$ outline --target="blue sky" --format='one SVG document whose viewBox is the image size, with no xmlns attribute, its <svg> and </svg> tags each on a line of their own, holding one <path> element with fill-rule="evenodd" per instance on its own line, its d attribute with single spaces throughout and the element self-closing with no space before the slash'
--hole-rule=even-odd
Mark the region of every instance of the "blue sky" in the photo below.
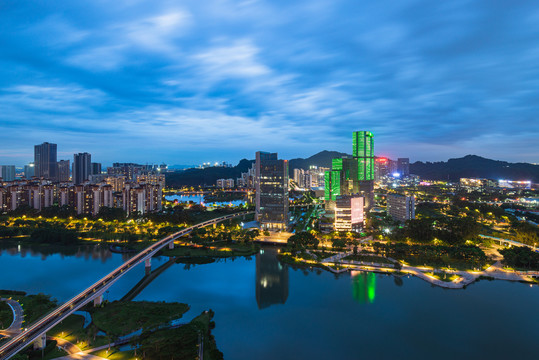
<svg viewBox="0 0 539 360">
<path fill-rule="evenodd" d="M 37 1 L 7 0 L 0 2 L 0 130 L 4 135 L 0 144 L 0 163 L 21 165 L 33 158 L 33 145 L 46 141 L 58 143 L 59 159 L 72 159 L 73 152 L 90 151 L 94 161 L 188 164 L 222 160 L 236 163 L 241 157 L 253 158 L 256 150 L 277 151 L 283 158 L 306 157 L 324 149 L 351 152 L 351 131 L 368 129 L 375 134 L 376 154 L 432 161 L 473 154 L 509 161 L 539 162 L 539 6 L 536 1 L 328 0 L 263 1 L 253 0 L 156 1 L 118 0 Z"/>
</svg>

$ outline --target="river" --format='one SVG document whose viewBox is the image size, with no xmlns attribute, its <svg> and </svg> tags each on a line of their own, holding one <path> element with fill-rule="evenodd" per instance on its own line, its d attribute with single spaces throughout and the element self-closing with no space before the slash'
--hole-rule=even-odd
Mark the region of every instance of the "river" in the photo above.
<svg viewBox="0 0 539 360">
<path fill-rule="evenodd" d="M 371 273 L 334 275 L 326 271 L 293 269 L 278 262 L 275 249 L 267 247 L 254 257 L 223 260 L 210 264 L 190 266 L 175 263 L 142 291 L 134 300 L 185 302 L 192 308 L 185 316 L 189 319 L 209 308 L 214 309 L 216 326 L 213 332 L 218 346 L 227 359 L 454 359 L 501 359 L 538 358 L 539 316 L 539 286 L 501 281 L 479 281 L 462 290 L 448 290 L 436 287 L 414 277 L 399 278 Z M 21 246 L 1 249 L 0 260 L 3 275 L 0 279 L 0 288 L 47 293 L 61 301 L 67 300 L 122 263 L 126 255 L 111 253 L 105 248 L 83 247 L 66 251 L 33 249 Z M 126 275 L 105 294 L 105 299 L 112 301 L 125 295 L 145 274 L 142 264 Z M 152 258 L 154 268 L 166 262 L 168 257 Z"/>
</svg>

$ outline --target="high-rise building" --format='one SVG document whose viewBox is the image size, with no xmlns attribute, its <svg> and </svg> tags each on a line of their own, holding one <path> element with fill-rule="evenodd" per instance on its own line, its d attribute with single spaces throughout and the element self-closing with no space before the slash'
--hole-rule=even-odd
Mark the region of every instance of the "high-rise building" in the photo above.
<svg viewBox="0 0 539 360">
<path fill-rule="evenodd" d="M 35 167 L 33 162 L 30 162 L 30 163 L 24 166 L 24 176 L 26 179 L 30 179 L 35 176 Z"/>
<path fill-rule="evenodd" d="M 327 209 L 331 209 L 335 206 L 334 202 L 338 196 L 359 194 L 365 197 L 365 207 L 368 209 L 372 206 L 374 197 L 374 150 L 373 133 L 366 131 L 358 131 L 353 133 L 353 158 L 347 158 L 333 159 L 332 164 L 332 169 L 325 174 L 325 199 L 327 202 Z"/>
<path fill-rule="evenodd" d="M 2 178 L 2 180 L 6 182 L 10 182 L 15 180 L 15 173 L 16 173 L 14 165 L 3 165 L 1 166 L 0 167 L 0 178 Z"/>
<path fill-rule="evenodd" d="M 364 220 L 364 197 L 360 196 L 338 196 L 335 202 L 335 214 L 334 229 L 335 231 L 356 232 L 360 231 L 363 226 Z"/>
<path fill-rule="evenodd" d="M 374 180 L 378 181 L 382 178 L 389 175 L 390 173 L 390 161 L 388 158 L 384 157 L 378 157 L 375 159 L 375 163 Z"/>
<path fill-rule="evenodd" d="M 97 175 L 101 174 L 102 170 L 102 164 L 100 163 L 96 163 L 92 162 L 91 165 L 91 175 Z"/>
<path fill-rule="evenodd" d="M 403 222 L 410 220 L 415 219 L 415 197 L 398 194 L 389 194 L 387 197 L 387 213 L 395 220 Z"/>
<path fill-rule="evenodd" d="M 289 179 L 288 160 L 279 160 L 277 153 L 259 152 L 256 153 L 256 161 L 255 165 L 256 171 L 255 181 L 256 193 L 256 215 L 255 219 L 260 222 L 262 229 L 281 230 L 286 230 L 288 225 L 289 191 L 288 187 Z"/>
<path fill-rule="evenodd" d="M 410 175 L 409 166 L 409 158 L 398 158 L 397 161 L 397 171 L 401 176 L 402 177 L 406 177 Z"/>
<path fill-rule="evenodd" d="M 61 160 L 57 162 L 57 171 L 58 181 L 61 182 L 69 182 L 70 176 L 70 161 L 68 160 Z"/>
<path fill-rule="evenodd" d="M 369 181 L 374 180 L 374 147 L 373 134 L 368 131 L 357 131 L 353 133 L 353 157 L 358 160 L 358 181 Z"/>
<path fill-rule="evenodd" d="M 89 180 L 89 176 L 91 175 L 91 154 L 87 153 L 80 153 L 78 154 L 74 154 L 74 158 L 72 176 L 73 183 L 77 185 L 81 184 L 85 181 Z"/>
<path fill-rule="evenodd" d="M 35 176 L 39 178 L 43 178 L 48 180 L 57 181 L 57 144 L 56 144 L 46 142 L 39 145 L 35 145 L 34 150 L 34 154 Z"/>
</svg>

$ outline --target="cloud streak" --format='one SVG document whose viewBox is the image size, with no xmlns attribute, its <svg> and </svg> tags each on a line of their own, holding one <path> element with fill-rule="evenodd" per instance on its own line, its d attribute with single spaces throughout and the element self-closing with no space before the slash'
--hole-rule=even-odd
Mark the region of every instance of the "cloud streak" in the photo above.
<svg viewBox="0 0 539 360">
<path fill-rule="evenodd" d="M 441 160 L 471 153 L 511 161 L 538 162 L 539 112 L 539 14 L 533 1 L 467 1 L 435 2 L 424 0 L 354 2 L 350 0 L 250 1 L 217 0 L 174 2 L 133 1 L 78 1 L 56 6 L 47 3 L 11 2 L 1 10 L 0 55 L 0 132 L 15 134 L 3 142 L 0 161 L 21 164 L 31 160 L 33 144 L 54 140 L 65 154 L 89 150 L 96 160 L 108 163 L 115 161 L 166 162 L 172 164 L 251 158 L 256 150 L 278 151 L 285 157 L 307 156 L 324 149 L 350 151 L 350 133 L 363 128 L 375 132 L 377 153 L 392 156 L 408 156 L 414 160 Z"/>
</svg>

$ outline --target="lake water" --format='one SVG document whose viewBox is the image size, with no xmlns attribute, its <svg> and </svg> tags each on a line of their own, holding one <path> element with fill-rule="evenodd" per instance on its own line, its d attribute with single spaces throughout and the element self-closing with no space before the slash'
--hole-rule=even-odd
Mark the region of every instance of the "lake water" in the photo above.
<svg viewBox="0 0 539 360">
<path fill-rule="evenodd" d="M 174 301 L 190 304 L 192 309 L 185 315 L 189 319 L 210 308 L 214 310 L 216 326 L 213 332 L 219 348 L 228 359 L 534 359 L 539 357 L 537 342 L 539 335 L 539 287 L 526 284 L 497 281 L 480 281 L 463 290 L 448 290 L 435 287 L 417 278 L 399 278 L 371 273 L 334 275 L 321 270 L 295 270 L 277 261 L 274 248 L 265 248 L 261 254 L 252 257 L 223 260 L 210 264 L 190 266 L 175 264 L 164 272 L 138 295 L 135 300 Z M 1 251 L 0 264 L 3 274 L 0 280 L 0 288 L 22 290 L 30 293 L 45 292 L 64 302 L 122 263 L 126 255 L 114 254 L 105 249 L 86 248 L 48 255 L 39 250 L 12 247 Z M 140 265 L 111 287 L 105 298 L 111 301 L 123 297 L 144 275 L 144 267 Z M 166 262 L 168 257 L 152 258 L 154 269 Z"/>
<path fill-rule="evenodd" d="M 174 201 L 176 200 L 181 203 L 187 203 L 192 202 L 198 204 L 203 203 L 208 206 L 225 206 L 230 204 L 234 206 L 244 205 L 247 202 L 243 200 L 235 200 L 227 202 L 205 202 L 205 198 L 204 195 L 171 195 L 164 198 L 169 201 Z"/>
</svg>

